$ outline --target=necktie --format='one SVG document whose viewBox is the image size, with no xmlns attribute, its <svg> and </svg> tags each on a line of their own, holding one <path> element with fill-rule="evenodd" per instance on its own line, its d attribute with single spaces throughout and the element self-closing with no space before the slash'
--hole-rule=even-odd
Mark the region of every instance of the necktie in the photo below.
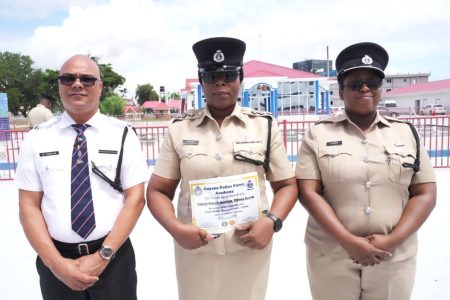
<svg viewBox="0 0 450 300">
<path fill-rule="evenodd" d="M 73 124 L 72 127 L 76 130 L 77 135 L 75 139 L 72 157 L 71 182 L 71 217 L 72 229 L 80 236 L 85 239 L 86 239 L 95 228 L 95 218 L 89 172 L 87 146 L 87 142 L 84 133 L 85 129 L 90 125 L 78 124 Z"/>
</svg>

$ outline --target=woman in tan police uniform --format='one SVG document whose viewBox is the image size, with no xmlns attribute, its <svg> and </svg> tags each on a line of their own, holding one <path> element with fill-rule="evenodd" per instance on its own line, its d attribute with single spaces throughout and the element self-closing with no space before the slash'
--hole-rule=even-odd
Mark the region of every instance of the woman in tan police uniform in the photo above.
<svg viewBox="0 0 450 300">
<path fill-rule="evenodd" d="M 268 278 L 272 234 L 281 228 L 282 220 L 286 218 L 296 201 L 297 191 L 293 170 L 288 161 L 284 145 L 276 123 L 269 114 L 256 112 L 236 104 L 243 76 L 242 63 L 246 43 L 234 38 L 210 38 L 195 43 L 193 49 L 198 61 L 199 77 L 206 99 L 206 108 L 172 120 L 163 144 L 147 190 L 148 207 L 154 216 L 175 240 L 175 253 L 179 298 L 185 300 L 264 299 Z M 198 209 L 192 198 L 198 193 L 191 194 L 192 180 L 214 180 L 225 183 L 230 181 L 231 176 L 246 176 L 256 171 L 256 190 L 258 210 L 257 219 L 234 226 L 219 234 L 212 234 L 207 230 L 193 225 L 192 207 Z M 275 194 L 271 206 L 266 196 L 265 183 L 267 177 Z M 171 202 L 180 179 L 181 183 L 176 216 Z M 254 186 L 243 182 L 250 194 Z M 223 225 L 234 224 L 235 220 L 227 220 Z M 267 159 L 271 160 L 268 165 L 262 164 Z M 229 201 L 238 201 L 237 197 Z"/>
<path fill-rule="evenodd" d="M 427 154 L 410 126 L 405 122 L 378 115 L 376 108 L 380 100 L 382 80 L 389 56 L 383 47 L 373 43 L 360 43 L 347 47 L 336 58 L 340 96 L 345 104 L 345 113 L 321 122 L 310 128 L 303 141 L 295 171 L 298 183 L 300 201 L 310 214 L 306 231 L 305 241 L 307 245 L 307 268 L 312 295 L 315 300 L 343 299 L 350 300 L 404 300 L 410 298 L 415 276 L 417 245 L 416 232 L 430 214 L 435 205 L 436 197 L 435 177 Z"/>
</svg>

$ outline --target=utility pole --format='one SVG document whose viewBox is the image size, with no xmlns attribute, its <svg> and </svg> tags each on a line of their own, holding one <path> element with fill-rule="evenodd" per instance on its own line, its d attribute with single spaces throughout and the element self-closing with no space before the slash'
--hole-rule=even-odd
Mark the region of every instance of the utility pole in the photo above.
<svg viewBox="0 0 450 300">
<path fill-rule="evenodd" d="M 329 66 L 329 47 L 327 44 L 326 49 L 326 72 L 328 78 L 329 76 L 329 71 L 330 73 Z"/>
</svg>

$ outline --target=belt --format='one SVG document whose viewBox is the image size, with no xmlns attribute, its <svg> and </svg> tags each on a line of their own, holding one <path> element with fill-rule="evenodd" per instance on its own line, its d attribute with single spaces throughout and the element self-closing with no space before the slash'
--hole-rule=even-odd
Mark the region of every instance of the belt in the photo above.
<svg viewBox="0 0 450 300">
<path fill-rule="evenodd" d="M 86 255 L 92 254 L 99 250 L 106 236 L 97 240 L 80 243 L 66 243 L 62 242 L 52 239 L 55 246 L 63 256 L 71 257 L 75 258 L 80 257 Z"/>
</svg>

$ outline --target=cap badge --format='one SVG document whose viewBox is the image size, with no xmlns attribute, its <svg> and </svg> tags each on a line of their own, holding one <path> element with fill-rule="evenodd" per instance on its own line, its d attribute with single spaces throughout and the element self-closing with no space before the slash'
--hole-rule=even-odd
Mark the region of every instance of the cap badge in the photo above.
<svg viewBox="0 0 450 300">
<path fill-rule="evenodd" d="M 362 63 L 363 63 L 367 65 L 372 64 L 373 62 L 372 58 L 370 56 L 366 55 L 362 58 Z"/>
<path fill-rule="evenodd" d="M 217 50 L 214 55 L 213 58 L 214 61 L 218 63 L 223 62 L 225 58 L 223 52 L 222 54 L 221 50 Z"/>
</svg>

